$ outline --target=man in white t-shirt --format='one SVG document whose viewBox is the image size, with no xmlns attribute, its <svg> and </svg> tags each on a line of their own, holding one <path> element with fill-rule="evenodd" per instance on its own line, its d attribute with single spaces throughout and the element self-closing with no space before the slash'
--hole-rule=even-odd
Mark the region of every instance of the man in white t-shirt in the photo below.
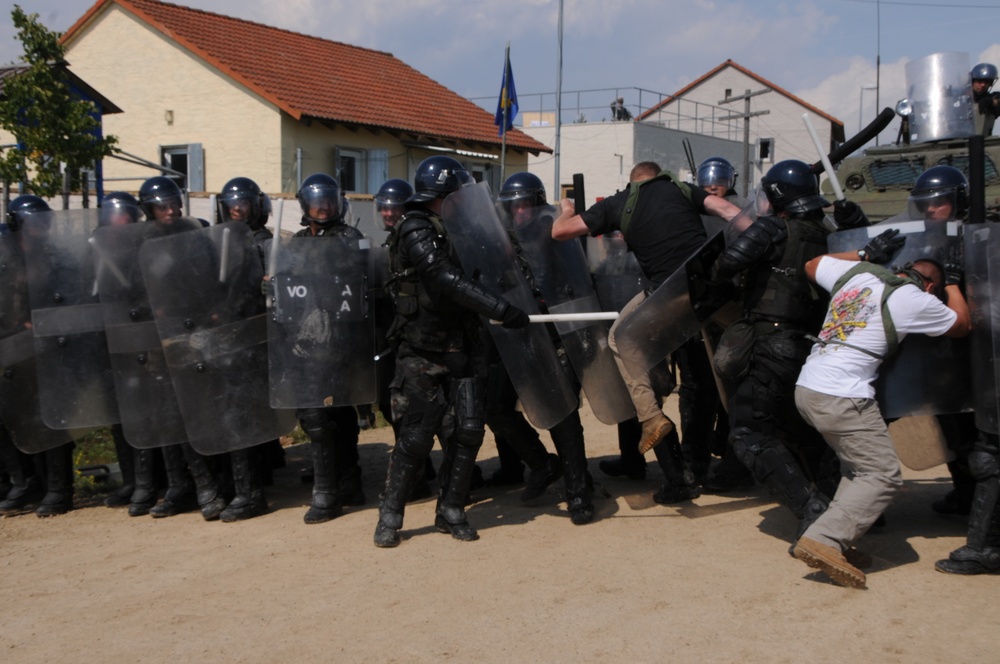
<svg viewBox="0 0 1000 664">
<path fill-rule="evenodd" d="M 971 328 L 969 311 L 958 285 L 947 285 L 943 268 L 932 260 L 919 260 L 906 266 L 898 275 L 876 265 L 858 266 L 864 252 L 847 252 L 816 257 L 805 264 L 806 276 L 832 294 L 822 330 L 805 363 L 796 384 L 795 403 L 803 418 L 821 433 L 840 458 L 842 477 L 835 496 L 828 508 L 801 536 L 792 551 L 793 556 L 827 573 L 837 585 L 866 588 L 865 574 L 845 560 L 844 553 L 885 511 L 902 482 L 899 461 L 877 403 L 873 384 L 882 361 L 908 333 L 956 337 L 966 336 Z M 883 319 L 887 309 L 889 321 Z"/>
</svg>

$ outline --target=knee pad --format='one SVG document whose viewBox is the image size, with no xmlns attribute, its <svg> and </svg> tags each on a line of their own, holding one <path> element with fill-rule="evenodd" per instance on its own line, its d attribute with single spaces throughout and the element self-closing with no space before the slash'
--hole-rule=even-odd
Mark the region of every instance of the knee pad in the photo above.
<svg viewBox="0 0 1000 664">
<path fill-rule="evenodd" d="M 325 437 L 331 435 L 336 428 L 336 423 L 328 409 L 318 408 L 307 408 L 303 409 L 299 409 L 296 414 L 298 417 L 301 428 L 311 441 L 316 442 L 320 441 Z"/>
<path fill-rule="evenodd" d="M 484 423 L 485 401 L 482 380 L 477 378 L 462 378 L 453 382 L 453 404 L 456 432 L 468 431 L 484 433 Z"/>
<path fill-rule="evenodd" d="M 1000 460 L 997 455 L 991 453 L 986 451 L 977 449 L 970 453 L 968 460 L 969 469 L 973 477 L 978 481 L 980 481 L 1000 476 Z"/>
</svg>

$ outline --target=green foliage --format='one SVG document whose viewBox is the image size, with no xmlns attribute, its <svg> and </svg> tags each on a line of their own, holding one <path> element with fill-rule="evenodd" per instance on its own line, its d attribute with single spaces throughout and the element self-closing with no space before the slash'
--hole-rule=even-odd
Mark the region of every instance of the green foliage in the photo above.
<svg viewBox="0 0 1000 664">
<path fill-rule="evenodd" d="M 58 41 L 58 35 L 39 23 L 37 14 L 28 15 L 16 4 L 11 14 L 24 50 L 21 60 L 28 69 L 5 80 L 3 96 L 0 100 L 0 127 L 14 135 L 22 146 L 0 149 L 0 179 L 12 182 L 28 181 L 28 188 L 36 194 L 49 197 L 57 195 L 62 189 L 61 163 L 65 163 L 71 175 L 71 187 L 78 188 L 80 169 L 92 167 L 95 161 L 113 153 L 117 142 L 115 137 L 97 138 L 98 123 L 95 105 L 74 95 L 67 84 L 64 63 L 64 49 Z"/>
<path fill-rule="evenodd" d="M 93 465 L 117 463 L 117 458 L 112 435 L 109 428 L 101 428 L 90 433 L 77 441 L 73 454 L 73 463 L 75 468 Z M 74 487 L 84 495 L 107 492 L 113 487 L 106 482 L 97 482 L 94 477 L 84 476 L 75 472 Z"/>
</svg>

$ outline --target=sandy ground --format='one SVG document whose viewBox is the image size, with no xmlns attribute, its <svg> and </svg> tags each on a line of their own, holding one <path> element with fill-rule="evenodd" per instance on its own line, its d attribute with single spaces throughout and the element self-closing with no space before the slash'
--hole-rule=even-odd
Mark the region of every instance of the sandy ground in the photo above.
<svg viewBox="0 0 1000 664">
<path fill-rule="evenodd" d="M 363 432 L 361 449 L 369 504 L 326 524 L 307 526 L 302 522 L 310 488 L 299 480 L 309 458 L 304 447 L 290 448 L 288 467 L 277 472 L 269 515 L 237 524 L 205 523 L 197 513 L 165 519 L 135 518 L 93 502 L 63 516 L 42 521 L 30 513 L 0 519 L 0 659 L 4 664 L 75 661 L 122 662 L 686 662 L 944 662 L 996 661 L 1000 635 L 996 627 L 1000 577 L 953 577 L 934 572 L 933 563 L 964 542 L 964 521 L 931 513 L 929 504 L 948 490 L 944 467 L 906 475 L 906 486 L 887 513 L 888 525 L 866 535 L 860 546 L 874 557 L 866 592 L 838 587 L 786 553 L 796 522 L 760 488 L 732 496 L 707 496 L 675 508 L 656 505 L 649 497 L 660 479 L 654 463 L 645 483 L 604 478 L 596 461 L 617 452 L 616 432 L 587 415 L 584 419 L 592 473 L 609 496 L 597 498 L 598 518 L 588 526 L 572 526 L 555 485 L 537 506 L 523 506 L 516 490 L 478 490 L 468 516 L 481 533 L 479 542 L 460 543 L 433 530 L 433 499 L 409 506 L 399 549 L 379 550 L 371 544 L 391 429 Z M 497 466 L 491 438 L 480 455 L 487 473 Z"/>
</svg>

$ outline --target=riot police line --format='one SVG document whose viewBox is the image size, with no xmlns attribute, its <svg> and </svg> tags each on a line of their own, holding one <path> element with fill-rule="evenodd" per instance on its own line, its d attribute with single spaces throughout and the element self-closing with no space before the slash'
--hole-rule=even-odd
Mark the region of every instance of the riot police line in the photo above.
<svg viewBox="0 0 1000 664">
<path fill-rule="evenodd" d="M 11 441 L 0 440 L 11 484 L 0 510 L 15 511 L 41 498 L 39 515 L 59 514 L 73 507 L 65 460 L 75 434 L 94 427 L 117 426 L 131 481 L 129 514 L 163 516 L 198 508 L 207 520 L 236 521 L 265 513 L 258 449 L 293 428 L 295 415 L 312 442 L 314 490 L 306 523 L 333 520 L 346 504 L 363 503 L 357 459 L 357 407 L 379 402 L 407 444 L 391 459 L 375 544 L 398 545 L 405 501 L 419 484 L 429 438 L 440 434 L 447 444 L 436 527 L 460 540 L 477 538 L 463 511 L 487 413 L 488 371 L 453 364 L 451 333 L 470 357 L 491 342 L 532 426 L 551 431 L 563 466 L 518 450 L 529 466 L 528 488 L 536 493 L 564 474 L 574 524 L 593 520 L 592 487 L 577 426 L 580 389 L 600 421 L 619 424 L 635 414 L 609 349 L 606 323 L 583 320 L 529 326 L 530 314 L 614 311 L 645 286 L 612 237 L 593 238 L 586 255 L 580 244 L 554 242 L 550 228 L 559 211 L 536 199 L 520 220 L 509 194 L 495 204 L 487 186 L 468 182 L 460 163 L 433 157 L 418 168 L 415 188 L 394 200 L 377 201 L 380 212 L 401 206 L 401 217 L 386 223 L 387 247 L 345 222 L 346 202 L 335 179 L 321 173 L 306 179 L 298 194 L 304 227 L 294 238 L 267 238 L 268 199 L 253 182 L 238 177 L 223 187 L 215 226 L 180 216 L 180 192 L 168 178 L 151 178 L 135 198 L 113 193 L 99 211 L 52 212 L 41 199 L 25 195 L 14 202 L 0 247 L 8 280 L 0 349 L 4 369 L 0 413 Z M 996 266 L 989 225 L 960 223 L 971 193 L 960 171 L 940 166 L 927 172 L 912 194 L 913 210 L 885 223 L 831 234 L 827 250 L 861 250 L 890 228 L 906 236 L 905 251 L 892 260 L 931 258 L 945 265 L 961 260 L 976 310 L 987 313 Z M 904 350 L 882 374 L 887 417 L 975 410 L 979 430 L 996 435 L 994 336 L 988 316 L 978 319 L 972 348 Z M 648 300 L 649 321 L 639 314 L 619 330 L 631 365 L 642 372 L 707 325 L 723 304 L 740 299 L 728 286 L 719 297 L 713 264 L 744 230 L 729 228 L 716 235 Z M 805 213 L 817 212 L 818 179 L 797 164 L 779 164 L 763 179 L 772 209 L 809 199 Z M 400 338 L 414 351 L 392 376 L 381 376 L 376 356 L 399 355 Z M 160 502 L 153 477 L 149 450 L 162 450 L 168 487 Z M 236 495 L 224 491 L 209 457 L 226 454 Z M 403 388 L 437 372 L 453 377 L 424 395 Z M 951 211 L 945 220 L 929 218 L 930 202 L 951 196 Z M 10 453 L 14 446 L 23 453 L 44 455 L 44 482 L 26 460 Z M 433 263 L 426 281 L 421 264 L 407 263 L 407 250 Z M 376 330 L 380 297 L 396 308 Z M 805 194 L 781 199 L 784 186 L 804 186 Z M 762 229 L 752 209 L 741 220 Z M 968 365 L 955 361 L 964 351 L 973 358 Z M 504 324 L 469 326 L 491 318 Z"/>
</svg>

